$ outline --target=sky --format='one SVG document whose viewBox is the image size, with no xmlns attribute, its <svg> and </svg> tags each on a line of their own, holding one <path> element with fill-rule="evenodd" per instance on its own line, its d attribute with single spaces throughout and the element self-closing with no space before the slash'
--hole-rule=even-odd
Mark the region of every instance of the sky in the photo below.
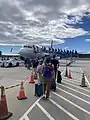
<svg viewBox="0 0 90 120">
<path fill-rule="evenodd" d="M 80 52 L 90 52 L 90 0 L 0 0 L 0 45 L 3 46 L 8 45 L 12 46 L 16 46 L 30 43 L 33 44 L 46 45 L 46 46 L 50 45 L 51 40 L 55 41 L 54 42 L 54 46 L 57 47 L 65 49 L 74 49 Z"/>
</svg>

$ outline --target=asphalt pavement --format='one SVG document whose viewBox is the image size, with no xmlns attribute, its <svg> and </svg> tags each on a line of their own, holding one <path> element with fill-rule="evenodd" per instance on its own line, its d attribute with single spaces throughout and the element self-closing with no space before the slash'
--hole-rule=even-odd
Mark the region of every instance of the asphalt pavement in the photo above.
<svg viewBox="0 0 90 120">
<path fill-rule="evenodd" d="M 65 72 L 65 66 L 59 68 L 62 72 L 62 83 L 60 84 L 57 83 L 57 88 L 56 92 L 51 91 L 50 97 L 49 100 L 43 100 L 41 96 L 40 98 L 34 96 L 34 84 L 29 84 L 27 79 L 24 84 L 25 94 L 27 97 L 27 99 L 25 100 L 20 100 L 22 101 L 17 100 L 17 95 L 18 95 L 20 90 L 20 86 L 6 90 L 6 94 L 8 106 L 8 110 L 13 113 L 13 116 L 8 119 L 11 120 L 90 120 L 90 90 L 88 82 L 90 82 L 90 81 L 87 77 L 88 83 L 86 80 L 86 83 L 87 87 L 81 87 L 82 75 L 82 70 L 84 73 L 83 69 L 85 70 L 87 67 L 84 66 L 88 66 L 89 69 L 89 64 L 87 64 L 88 61 L 84 63 L 84 61 L 77 61 L 74 63 L 69 67 L 68 68 L 68 72 L 69 70 L 71 71 L 72 79 L 70 79 L 64 76 Z M 16 68 L 17 70 L 17 79 L 21 80 L 24 79 L 30 75 L 30 71 L 27 71 L 25 68 Z M 89 74 L 89 72 L 90 71 L 86 70 L 85 76 Z M 23 74 L 20 74 L 20 69 L 22 69 L 21 70 Z M 12 75 L 13 77 L 13 74 L 16 75 L 14 71 Z M 9 78 L 7 76 L 8 80 L 9 82 Z M 9 75 L 11 74 L 6 73 Z M 7 87 L 7 84 L 6 85 Z"/>
</svg>

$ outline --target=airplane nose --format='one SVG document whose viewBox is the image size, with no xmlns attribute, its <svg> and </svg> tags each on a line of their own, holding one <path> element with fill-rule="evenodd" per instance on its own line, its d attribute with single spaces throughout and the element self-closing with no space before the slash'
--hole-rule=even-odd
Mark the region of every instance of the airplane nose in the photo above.
<svg viewBox="0 0 90 120">
<path fill-rule="evenodd" d="M 27 54 L 28 53 L 28 49 L 22 48 L 21 48 L 19 52 L 20 55 L 22 56 Z"/>
<path fill-rule="evenodd" d="M 28 48 L 21 48 L 19 52 L 20 56 L 26 57 L 31 56 L 33 51 Z"/>
<path fill-rule="evenodd" d="M 20 56 L 24 51 L 24 49 L 22 47 L 19 52 Z"/>
</svg>

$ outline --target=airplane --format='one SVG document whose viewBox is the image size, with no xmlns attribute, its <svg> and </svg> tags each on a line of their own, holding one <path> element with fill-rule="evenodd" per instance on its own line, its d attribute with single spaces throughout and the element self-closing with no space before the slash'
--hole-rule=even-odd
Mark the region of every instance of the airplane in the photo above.
<svg viewBox="0 0 90 120">
<path fill-rule="evenodd" d="M 8 56 L 16 57 L 14 56 L 19 57 L 20 57 L 24 60 L 28 58 L 29 59 L 43 58 L 48 56 L 52 57 L 53 55 L 57 55 L 55 56 L 60 57 L 61 60 L 61 55 L 64 53 L 62 52 L 66 53 L 66 52 L 61 50 L 58 48 L 59 49 L 53 48 L 53 41 L 52 39 L 50 46 L 48 47 L 42 46 L 35 44 L 34 45 L 31 43 L 30 43 L 23 45 L 23 46 L 19 51 L 17 54 L 13 54 L 12 50 L 13 52 L 13 48 L 11 48 L 10 52 L 11 53 L 7 55 L 3 54 L 2 56 L 4 57 L 7 56 L 10 57 Z"/>
<path fill-rule="evenodd" d="M 52 57 L 54 56 L 52 55 L 57 55 L 55 56 L 60 57 L 60 52 L 59 54 L 60 50 L 59 52 L 57 51 L 61 49 L 54 49 L 53 46 L 53 41 L 52 39 L 50 46 L 50 47 L 41 46 L 36 44 L 35 45 L 31 44 L 27 44 L 22 47 L 19 52 L 20 56 L 25 59 L 29 58 L 30 59 L 40 58 L 49 56 Z"/>
<path fill-rule="evenodd" d="M 40 58 L 44 57 L 49 56 L 49 53 L 48 53 L 44 51 L 43 50 L 41 46 L 37 45 L 25 44 L 27 45 L 25 45 L 21 48 L 19 52 L 20 56 L 26 59 L 27 58 L 31 59 Z"/>
<path fill-rule="evenodd" d="M 6 59 L 14 57 L 19 57 L 23 60 L 28 59 L 26 58 L 31 59 L 33 59 L 46 57 L 51 55 L 51 53 L 49 53 L 47 48 L 43 46 L 38 45 L 36 44 L 34 45 L 31 43 L 27 44 L 24 44 L 22 48 L 21 47 L 18 53 L 13 53 L 13 48 L 10 49 L 10 53 L 6 54 L 7 53 L 0 53 L 2 54 L 1 57 L 4 58 L 8 58 Z M 53 43 L 52 41 L 51 44 L 51 48 L 53 44 Z"/>
</svg>

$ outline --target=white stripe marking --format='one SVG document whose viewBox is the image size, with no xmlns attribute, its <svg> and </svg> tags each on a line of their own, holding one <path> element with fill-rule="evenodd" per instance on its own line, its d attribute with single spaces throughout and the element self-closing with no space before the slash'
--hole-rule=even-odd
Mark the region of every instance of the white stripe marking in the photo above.
<svg viewBox="0 0 90 120">
<path fill-rule="evenodd" d="M 76 120 L 80 120 L 72 114 L 66 110 L 61 106 L 51 99 L 49 99 L 52 103 L 60 109 L 69 116 L 73 119 Z"/>
<path fill-rule="evenodd" d="M 81 87 L 73 85 L 73 84 L 66 82 L 68 81 L 64 82 L 65 81 L 64 79 L 63 83 L 70 85 L 83 90 L 89 92 L 90 92 L 90 90 L 85 89 Z"/>
<path fill-rule="evenodd" d="M 56 83 L 60 86 L 62 86 L 72 90 L 85 96 L 90 97 L 90 95 L 88 95 L 77 90 L 71 88 L 65 85 L 60 84 Z"/>
<path fill-rule="evenodd" d="M 61 96 L 58 94 L 54 92 L 52 92 L 52 93 L 66 101 L 79 109 L 86 113 L 90 115 L 90 112 L 81 107 L 74 103 L 70 101 L 62 96 Z"/>
<path fill-rule="evenodd" d="M 27 115 L 25 115 L 19 120 L 30 120 Z"/>
<path fill-rule="evenodd" d="M 86 76 L 85 75 L 85 79 L 89 86 L 90 89 L 90 84 Z M 80 69 L 82 73 L 84 73 L 81 67 Z"/>
<path fill-rule="evenodd" d="M 81 81 L 80 80 L 76 80 L 72 78 L 72 79 L 67 78 L 67 79 L 64 77 L 65 80 L 72 81 L 76 81 L 74 82 L 80 83 Z"/>
<path fill-rule="evenodd" d="M 85 75 L 85 79 L 89 86 L 88 86 L 90 89 L 90 84 L 86 76 Z"/>
<path fill-rule="evenodd" d="M 75 82 L 71 80 L 65 79 L 62 80 L 70 83 L 72 83 L 77 85 L 81 85 L 80 84 Z"/>
<path fill-rule="evenodd" d="M 81 72 L 79 71 L 75 71 L 71 70 L 72 73 L 81 74 Z"/>
<path fill-rule="evenodd" d="M 83 73 L 82 69 L 80 68 L 81 73 Z"/>
<path fill-rule="evenodd" d="M 42 97 L 41 97 L 35 101 L 32 105 L 24 114 L 19 120 L 23 120 L 24 116 L 27 116 L 32 110 L 40 100 Z"/>
<path fill-rule="evenodd" d="M 81 83 L 81 80 L 80 80 L 76 78 L 73 79 L 73 77 L 71 80 L 76 82 Z M 79 76 L 79 78 L 80 78 L 80 77 Z M 77 80 L 76 81 L 76 79 L 77 79 Z"/>
<path fill-rule="evenodd" d="M 75 97 L 80 100 L 88 104 L 90 104 L 90 102 L 83 99 L 77 96 L 66 91 L 62 89 L 57 87 L 58 90 L 59 88 L 59 90 L 64 92 L 74 97 Z"/>
<path fill-rule="evenodd" d="M 70 83 L 66 83 L 70 85 L 78 88 L 84 90 L 88 92 L 90 92 L 90 91 L 80 87 L 74 85 Z M 63 74 L 65 71 L 65 70 L 61 73 L 62 76 Z M 80 67 L 80 69 L 82 73 L 82 69 Z M 66 80 L 66 82 L 67 82 L 67 81 Z M 65 83 L 65 82 L 64 81 L 64 83 Z"/>
<path fill-rule="evenodd" d="M 60 74 L 63 75 L 65 71 L 65 70 Z"/>
<path fill-rule="evenodd" d="M 28 117 L 28 116 L 23 117 L 26 119 L 24 120 L 30 120 Z"/>
<path fill-rule="evenodd" d="M 38 102 L 37 105 L 47 117 L 51 120 L 56 120 L 43 108 Z"/>
</svg>

